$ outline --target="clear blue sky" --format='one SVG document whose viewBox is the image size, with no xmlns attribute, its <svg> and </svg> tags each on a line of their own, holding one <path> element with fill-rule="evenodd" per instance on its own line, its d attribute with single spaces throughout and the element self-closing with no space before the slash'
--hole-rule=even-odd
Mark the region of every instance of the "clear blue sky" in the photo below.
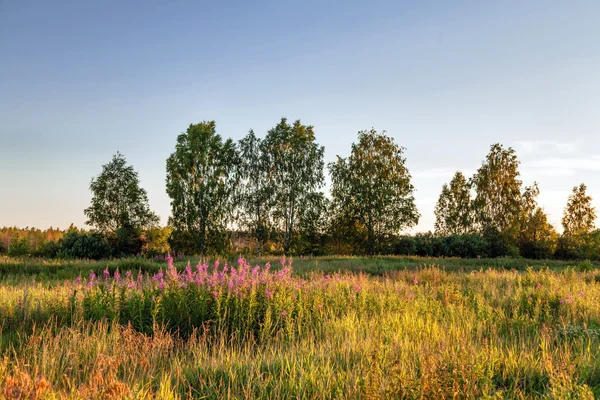
<svg viewBox="0 0 600 400">
<path fill-rule="evenodd" d="M 0 225 L 67 227 L 71 221 L 82 227 L 90 198 L 89 183 L 116 151 L 121 151 L 139 172 L 151 204 L 165 223 L 171 210 L 165 190 L 165 160 L 173 150 L 176 137 L 190 123 L 214 118 L 220 135 L 240 139 L 251 127 L 261 136 L 283 116 L 314 125 L 319 142 L 326 147 L 326 162 L 347 155 L 359 129 L 384 129 L 407 149 L 408 166 L 414 177 L 417 203 L 422 216 L 419 231 L 433 228 L 433 208 L 443 183 L 458 169 L 470 175 L 479 165 L 493 142 L 515 147 L 522 162 L 522 179 L 528 184 L 537 179 L 541 189 L 540 201 L 557 226 L 572 186 L 585 181 L 600 208 L 600 83 L 600 1 L 383 1 L 379 2 L 277 1 L 209 2 L 174 0 L 148 1 L 54 1 L 0 0 Z"/>
</svg>

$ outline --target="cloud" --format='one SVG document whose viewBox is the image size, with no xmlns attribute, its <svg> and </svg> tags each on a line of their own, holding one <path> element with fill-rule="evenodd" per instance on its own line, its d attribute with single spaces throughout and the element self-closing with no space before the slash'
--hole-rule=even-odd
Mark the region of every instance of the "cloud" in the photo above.
<svg viewBox="0 0 600 400">
<path fill-rule="evenodd" d="M 515 146 L 520 153 L 525 155 L 532 154 L 546 154 L 550 153 L 571 154 L 575 153 L 579 146 L 578 141 L 566 142 L 567 141 L 544 140 L 538 140 L 536 141 L 518 141 Z"/>
<path fill-rule="evenodd" d="M 590 155 L 592 156 L 570 157 L 551 157 L 534 160 L 523 164 L 523 168 L 533 170 L 536 174 L 548 176 L 568 176 L 576 174 L 578 172 L 593 172 L 600 171 L 600 155 Z"/>
</svg>

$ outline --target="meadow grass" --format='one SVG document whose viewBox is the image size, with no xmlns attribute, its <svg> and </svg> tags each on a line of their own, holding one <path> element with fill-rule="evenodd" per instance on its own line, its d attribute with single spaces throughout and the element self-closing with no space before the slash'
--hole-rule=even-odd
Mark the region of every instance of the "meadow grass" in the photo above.
<svg viewBox="0 0 600 400">
<path fill-rule="evenodd" d="M 128 276 L 123 269 L 117 279 L 111 271 L 79 280 L 70 279 L 50 284 L 27 280 L 21 284 L 0 284 L 0 308 L 2 355 L 0 359 L 0 396 L 7 398 L 271 398 L 409 398 L 594 398 L 600 395 L 600 277 L 599 272 L 551 267 L 482 269 L 476 262 L 461 269 L 455 259 L 443 268 L 436 262 L 408 268 L 384 268 L 397 261 L 407 264 L 413 260 L 373 260 L 357 273 L 355 258 L 329 260 L 332 270 L 290 272 L 288 262 L 278 268 L 255 270 L 249 263 L 231 263 L 235 269 L 193 267 L 188 271 L 178 262 L 175 272 L 158 263 L 156 273 Z M 309 265 L 324 264 L 323 258 L 293 261 Z M 346 265 L 351 272 L 334 272 Z"/>
</svg>

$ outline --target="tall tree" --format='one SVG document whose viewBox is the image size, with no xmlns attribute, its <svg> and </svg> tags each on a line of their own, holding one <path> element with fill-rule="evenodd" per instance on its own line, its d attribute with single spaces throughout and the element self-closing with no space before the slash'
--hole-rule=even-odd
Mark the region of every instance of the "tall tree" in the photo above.
<svg viewBox="0 0 600 400">
<path fill-rule="evenodd" d="M 286 119 L 282 118 L 278 124 L 270 130 L 264 140 L 264 144 L 271 158 L 269 176 L 269 183 L 274 191 L 274 206 L 273 215 L 283 233 L 283 247 L 285 253 L 289 253 L 293 247 L 294 237 L 298 227 L 299 216 L 302 215 L 302 208 L 306 206 L 306 199 L 318 192 L 324 183 L 324 176 L 323 172 L 324 164 L 324 148 L 316 143 L 313 127 L 304 125 L 298 120 L 292 125 L 288 124 Z"/>
<path fill-rule="evenodd" d="M 592 205 L 592 197 L 586 194 L 587 187 L 584 183 L 574 187 L 572 193 L 569 197 L 562 219 L 562 224 L 565 236 L 576 236 L 591 232 L 595 227 L 596 213 L 595 209 Z"/>
<path fill-rule="evenodd" d="M 333 206 L 337 213 L 354 220 L 365 227 L 367 251 L 373 255 L 384 237 L 397 234 L 403 229 L 417 224 L 420 216 L 414 202 L 414 189 L 411 183 L 411 176 L 405 164 L 406 160 L 403 155 L 404 148 L 397 145 L 391 137 L 373 130 L 358 132 L 358 143 L 353 143 L 350 156 L 346 159 L 339 156 L 337 161 L 329 164 L 332 181 L 332 190 Z"/>
<path fill-rule="evenodd" d="M 473 228 L 473 213 L 470 184 L 461 172 L 456 172 L 449 185 L 444 184 L 434 212 L 436 217 L 435 226 L 435 230 L 437 235 L 466 234 L 471 232 Z"/>
<path fill-rule="evenodd" d="M 194 250 L 205 256 L 209 250 L 220 252 L 225 241 L 226 230 L 234 209 L 235 192 L 237 187 L 238 179 L 235 166 L 238 158 L 235 145 L 231 139 L 224 141 L 216 132 L 216 125 L 214 121 L 206 121 L 196 124 L 190 124 L 186 132 L 178 136 L 175 151 L 167 160 L 166 190 L 171 199 L 172 216 L 169 221 L 173 228 L 173 241 L 176 245 L 189 251 Z"/>
<path fill-rule="evenodd" d="M 475 217 L 479 226 L 483 231 L 494 230 L 506 236 L 514 237 L 516 231 L 521 210 L 521 184 L 519 169 L 520 163 L 517 158 L 516 153 L 511 147 L 505 148 L 499 144 L 494 144 L 481 167 L 477 171 L 472 180 L 476 193 L 474 203 Z"/>
<path fill-rule="evenodd" d="M 261 256 L 263 244 L 268 238 L 271 224 L 270 218 L 273 205 L 274 187 L 269 183 L 271 164 L 271 158 L 263 141 L 251 130 L 244 138 L 240 140 L 238 145 L 240 158 L 238 163 L 239 175 L 242 180 L 240 187 L 239 212 L 238 220 L 241 226 L 247 228 L 254 236 L 257 246 L 257 254 Z"/>
<path fill-rule="evenodd" d="M 527 215 L 525 222 L 522 226 L 519 239 L 519 245 L 520 255 L 527 258 L 540 259 L 550 258 L 552 256 L 557 244 L 558 235 L 553 226 L 548 221 L 546 214 L 541 207 L 536 207 L 534 211 Z"/>
<path fill-rule="evenodd" d="M 122 154 L 116 153 L 108 164 L 102 165 L 102 171 L 97 177 L 92 179 L 90 186 L 93 195 L 90 207 L 83 210 L 88 219 L 86 223 L 103 233 L 114 234 L 121 228 L 126 228 L 134 230 L 148 228 L 156 225 L 159 221 L 158 216 L 150 209 L 146 191 L 140 187 L 138 174 L 131 165 L 127 165 L 126 158 Z"/>
</svg>

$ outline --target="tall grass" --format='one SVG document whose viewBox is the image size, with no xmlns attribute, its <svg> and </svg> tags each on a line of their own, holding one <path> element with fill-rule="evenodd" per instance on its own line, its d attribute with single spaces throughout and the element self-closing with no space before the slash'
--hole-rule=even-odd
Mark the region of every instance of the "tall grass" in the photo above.
<svg viewBox="0 0 600 400">
<path fill-rule="evenodd" d="M 290 273 L 288 262 L 278 270 L 261 268 L 253 275 L 254 268 L 242 261 L 233 268 L 193 267 L 138 276 L 111 272 L 49 286 L 40 283 L 0 286 L 3 356 L 0 360 L 0 392 L 7 398 L 189 398 L 539 398 L 593 398 L 600 395 L 600 278 L 595 271 L 528 269 L 523 272 L 492 269 L 466 272 L 449 272 L 434 265 L 391 271 L 382 276 L 353 273 L 306 272 L 302 277 Z"/>
</svg>

